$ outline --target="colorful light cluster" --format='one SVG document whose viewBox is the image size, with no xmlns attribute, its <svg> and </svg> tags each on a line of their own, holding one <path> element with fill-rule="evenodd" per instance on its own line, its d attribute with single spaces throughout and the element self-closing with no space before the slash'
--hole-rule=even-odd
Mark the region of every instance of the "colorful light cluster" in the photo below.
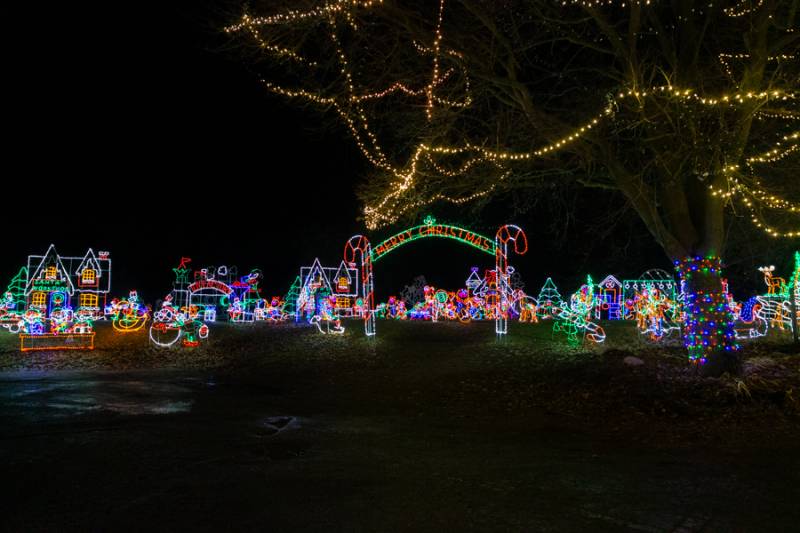
<svg viewBox="0 0 800 533">
<path fill-rule="evenodd" d="M 90 350 L 94 348 L 93 314 L 89 312 L 73 312 L 66 302 L 62 302 L 63 306 L 54 307 L 48 315 L 37 309 L 28 309 L 22 317 L 22 330 L 19 335 L 21 351 L 42 350 L 60 350 L 83 349 Z"/>
<path fill-rule="evenodd" d="M 753 307 L 752 311 L 754 318 L 762 322 L 769 328 L 792 331 L 794 325 L 792 321 L 793 304 L 798 318 L 800 318 L 800 286 L 798 280 L 800 276 L 800 252 L 795 252 L 794 259 L 795 263 L 793 271 L 788 283 L 784 278 L 773 276 L 775 268 L 773 265 L 761 267 L 757 269 L 764 275 L 764 280 L 767 287 L 767 293 L 756 297 L 756 303 Z"/>
<path fill-rule="evenodd" d="M 394 296 L 389 297 L 388 301 L 378 304 L 375 313 L 377 318 L 393 319 L 400 320 L 458 321 L 466 323 L 476 320 L 494 320 L 497 308 L 496 301 L 498 297 L 494 271 L 487 271 L 481 283 L 473 288 L 466 287 L 453 291 L 442 290 L 430 285 L 426 285 L 423 290 L 423 301 L 417 302 L 410 307 L 405 301 Z M 520 315 L 513 305 L 509 308 L 508 315 Z M 517 298 L 525 297 L 524 293 L 518 293 Z"/>
<path fill-rule="evenodd" d="M 19 333 L 24 324 L 23 317 L 27 307 L 25 292 L 26 281 L 28 277 L 27 269 L 23 266 L 9 283 L 0 306 L 0 326 L 9 332 L 14 334 Z"/>
<path fill-rule="evenodd" d="M 736 339 L 732 314 L 727 301 L 726 295 L 722 289 L 722 259 L 713 256 L 705 257 L 697 256 L 674 262 L 676 269 L 680 276 L 684 290 L 684 305 L 685 317 L 683 338 L 691 361 L 701 364 L 707 362 L 709 355 L 715 352 L 731 352 L 739 349 Z"/>
<path fill-rule="evenodd" d="M 265 306 L 256 308 L 254 312 L 255 321 L 266 321 L 275 323 L 288 321 L 290 314 L 286 310 L 286 302 L 280 296 L 273 296 Z"/>
<path fill-rule="evenodd" d="M 105 315 L 111 318 L 114 329 L 119 332 L 123 333 L 139 331 L 144 327 L 149 318 L 149 311 L 147 307 L 139 302 L 138 293 L 135 291 L 130 291 L 128 298 L 121 300 L 114 298 L 105 310 Z"/>
<path fill-rule="evenodd" d="M 365 332 L 369 337 L 375 334 L 375 313 L 377 309 L 374 304 L 373 281 L 373 263 L 391 251 L 421 238 L 434 237 L 454 239 L 495 256 L 496 298 L 493 303 L 495 308 L 492 314 L 495 320 L 496 334 L 503 335 L 507 333 L 506 320 L 514 302 L 510 282 L 514 270 L 508 263 L 509 253 L 523 254 L 527 252 L 527 239 L 522 229 L 513 225 L 504 225 L 498 231 L 493 241 L 475 232 L 456 226 L 445 224 L 437 224 L 433 217 L 428 216 L 422 224 L 396 234 L 373 248 L 369 240 L 363 235 L 356 235 L 346 242 L 344 253 L 344 264 L 349 265 L 360 273 L 361 288 L 357 292 L 359 296 L 358 314 L 365 319 Z M 409 308 L 408 312 L 418 312 Z M 301 299 L 304 292 L 299 291 Z"/>
<path fill-rule="evenodd" d="M 44 255 L 29 255 L 27 267 L 22 268 L 9 285 L 0 309 L 0 323 L 11 332 L 19 332 L 21 351 L 37 350 L 94 349 L 93 321 L 103 317 L 102 306 L 110 289 L 111 263 L 108 252 L 95 253 L 91 248 L 82 256 L 61 256 L 51 243 Z"/>
<path fill-rule="evenodd" d="M 569 342 L 576 345 L 579 341 L 578 334 L 595 343 L 602 343 L 605 339 L 605 333 L 602 327 L 590 320 L 591 315 L 595 310 L 597 303 L 594 290 L 595 286 L 592 280 L 591 276 L 587 276 L 587 281 L 579 290 L 570 297 L 570 303 L 560 308 L 553 308 L 554 317 L 553 332 L 562 332 L 566 334 Z"/>
<path fill-rule="evenodd" d="M 673 333 L 680 331 L 681 314 L 679 308 L 679 303 L 668 294 L 653 285 L 646 285 L 641 290 L 636 292 L 634 298 L 625 302 L 627 316 L 635 320 L 640 333 L 648 335 L 651 340 L 659 341 Z"/>
<path fill-rule="evenodd" d="M 762 304 L 757 297 L 753 297 L 742 303 L 732 303 L 731 308 L 735 324 L 735 333 L 737 339 L 751 339 L 766 336 L 769 326 L 768 322 L 760 311 Z"/>
<path fill-rule="evenodd" d="M 340 335 L 344 333 L 345 329 L 341 324 L 341 320 L 336 314 L 334 310 L 336 303 L 336 296 L 328 296 L 320 300 L 318 313 L 311 317 L 309 323 L 316 326 L 319 332 L 323 334 L 336 334 Z"/>
<path fill-rule="evenodd" d="M 181 346 L 192 348 L 200 345 L 200 341 L 208 338 L 209 332 L 209 327 L 198 319 L 199 308 L 195 306 L 186 306 L 179 308 L 175 308 L 172 303 L 172 296 L 168 295 L 165 299 L 160 310 L 155 313 L 149 331 L 150 342 L 159 347 L 174 347 L 180 340 Z"/>
</svg>

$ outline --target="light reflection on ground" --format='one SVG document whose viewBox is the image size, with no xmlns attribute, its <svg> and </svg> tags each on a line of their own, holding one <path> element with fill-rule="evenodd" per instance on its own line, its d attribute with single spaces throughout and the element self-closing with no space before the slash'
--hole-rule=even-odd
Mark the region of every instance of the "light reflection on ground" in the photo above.
<svg viewBox="0 0 800 533">
<path fill-rule="evenodd" d="M 43 375 L 35 376 L 36 382 L 24 378 L 20 380 L 4 379 L 0 391 L 0 414 L 7 415 L 23 412 L 36 413 L 38 418 L 59 418 L 104 411 L 124 415 L 157 415 L 189 412 L 193 406 L 192 389 L 182 384 L 136 380 L 103 379 L 67 380 L 57 376 L 43 379 Z"/>
</svg>

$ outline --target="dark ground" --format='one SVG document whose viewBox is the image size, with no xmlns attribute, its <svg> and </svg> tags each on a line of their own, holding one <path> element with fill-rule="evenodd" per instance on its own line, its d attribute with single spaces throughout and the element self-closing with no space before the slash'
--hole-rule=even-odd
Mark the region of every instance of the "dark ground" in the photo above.
<svg viewBox="0 0 800 533">
<path fill-rule="evenodd" d="M 797 531 L 800 526 L 800 359 L 783 337 L 748 347 L 743 377 L 697 378 L 679 348 L 653 348 L 638 339 L 630 324 L 612 324 L 606 348 L 570 348 L 559 338 L 551 339 L 550 325 L 513 324 L 509 338 L 497 341 L 491 323 L 380 323 L 378 338 L 365 339 L 358 323 L 350 323 L 344 337 L 325 336 L 293 325 L 213 326 L 209 345 L 193 351 L 147 349 L 145 333 L 116 337 L 106 323 L 100 325 L 95 352 L 16 352 L 16 336 L 0 336 L 0 457 L 4 489 L 2 528 L 11 531 L 64 530 L 91 531 L 140 530 L 386 531 L 407 530 L 622 531 Z M 632 353 L 645 363 L 631 368 L 621 360 Z"/>
</svg>

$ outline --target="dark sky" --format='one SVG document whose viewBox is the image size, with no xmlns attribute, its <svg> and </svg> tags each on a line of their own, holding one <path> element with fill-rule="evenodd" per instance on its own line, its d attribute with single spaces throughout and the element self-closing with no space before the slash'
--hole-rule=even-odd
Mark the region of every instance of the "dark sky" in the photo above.
<svg viewBox="0 0 800 533">
<path fill-rule="evenodd" d="M 171 271 L 182 255 L 194 258 L 194 266 L 237 264 L 241 272 L 257 266 L 264 272 L 264 295 L 283 294 L 300 268 L 317 256 L 332 266 L 339 263 L 345 241 L 351 234 L 366 232 L 375 243 L 402 227 L 369 232 L 357 221 L 356 187 L 368 169 L 344 130 L 330 131 L 319 127 L 320 116 L 313 111 L 296 109 L 283 99 L 265 93 L 242 60 L 218 50 L 221 6 L 211 1 L 180 1 L 159 3 L 61 4 L 57 7 L 19 7 L 13 18 L 17 28 L 7 85 L 6 158 L 3 201 L 5 246 L 0 263 L 0 283 L 4 286 L 31 253 L 42 253 L 52 241 L 63 255 L 83 254 L 87 247 L 111 251 L 116 295 L 136 287 L 150 302 L 170 291 Z M 598 279 L 610 271 L 625 279 L 653 267 L 669 268 L 669 263 L 634 216 L 610 236 L 600 238 L 589 220 L 621 204 L 617 197 L 594 194 L 575 199 L 579 214 L 565 240 L 553 236 L 548 198 L 528 214 L 509 214 L 508 198 L 499 198 L 479 217 L 434 206 L 433 215 L 491 236 L 502 222 L 515 222 L 527 230 L 532 252 L 515 263 L 535 295 L 547 275 L 553 276 L 565 294 L 574 290 L 588 271 Z M 417 274 L 425 274 L 430 282 L 454 288 L 464 281 L 471 266 L 492 267 L 491 258 L 443 238 L 412 245 L 382 260 L 375 272 L 379 299 L 398 291 Z"/>
</svg>

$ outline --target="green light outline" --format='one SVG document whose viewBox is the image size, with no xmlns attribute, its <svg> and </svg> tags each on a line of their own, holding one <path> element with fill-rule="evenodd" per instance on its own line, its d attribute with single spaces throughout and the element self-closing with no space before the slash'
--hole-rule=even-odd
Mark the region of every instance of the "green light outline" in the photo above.
<svg viewBox="0 0 800 533">
<path fill-rule="evenodd" d="M 493 256 L 496 254 L 496 245 L 495 240 L 473 231 L 456 226 L 445 224 L 420 224 L 397 233 L 387 238 L 371 248 L 370 258 L 373 263 L 387 255 L 394 250 L 414 241 L 427 238 L 445 238 L 452 239 L 470 246 L 478 250 Z M 427 233 L 420 235 L 418 230 L 423 227 L 434 227 L 439 226 L 448 229 L 452 229 L 463 232 L 470 233 L 489 242 L 490 246 L 487 250 L 461 237 L 447 234 L 443 235 L 435 233 Z M 391 242 L 391 240 L 411 232 L 412 236 L 407 238 L 377 256 L 375 250 L 384 245 Z"/>
</svg>

